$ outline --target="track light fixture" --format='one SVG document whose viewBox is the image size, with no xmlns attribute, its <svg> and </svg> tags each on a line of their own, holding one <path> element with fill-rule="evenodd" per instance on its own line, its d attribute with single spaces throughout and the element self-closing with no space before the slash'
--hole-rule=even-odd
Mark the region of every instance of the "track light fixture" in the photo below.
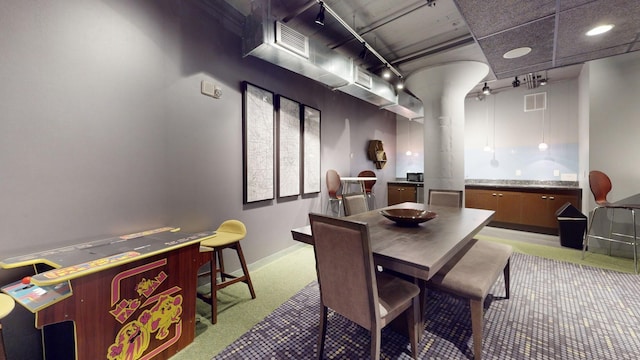
<svg viewBox="0 0 640 360">
<path fill-rule="evenodd" d="M 387 64 L 385 64 L 385 68 L 382 72 L 382 77 L 387 80 L 391 78 L 391 72 Z"/>
<path fill-rule="evenodd" d="M 360 57 L 364 59 L 364 58 L 369 52 L 378 59 L 379 59 L 381 63 L 386 65 L 391 72 L 397 76 L 401 78 L 402 74 L 372 47 L 368 46 L 365 40 L 349 25 L 329 6 L 320 0 L 316 0 L 317 4 L 321 4 L 321 11 L 325 10 L 341 25 L 350 33 L 353 35 L 356 40 L 363 44 L 363 50 L 360 54 Z M 435 2 L 435 0 L 430 1 Z"/>
<path fill-rule="evenodd" d="M 487 84 L 485 81 L 484 86 L 482 89 L 482 93 L 485 95 L 490 95 L 491 93 L 491 91 L 490 86 L 489 88 Z"/>
<path fill-rule="evenodd" d="M 321 0 L 320 2 L 320 7 L 319 12 L 316 17 L 315 22 L 315 23 L 319 25 L 324 26 L 325 12 L 325 6 L 323 2 Z"/>
<path fill-rule="evenodd" d="M 404 80 L 401 78 L 399 78 L 397 84 L 396 83 L 396 88 L 397 90 L 401 90 L 404 89 Z"/>
<path fill-rule="evenodd" d="M 427 6 L 432 7 L 434 7 L 436 4 L 436 0 L 426 0 L 427 4 Z"/>
<path fill-rule="evenodd" d="M 520 79 L 519 81 L 517 76 L 516 76 L 514 81 L 512 82 L 512 86 L 515 88 L 520 86 Z"/>
</svg>

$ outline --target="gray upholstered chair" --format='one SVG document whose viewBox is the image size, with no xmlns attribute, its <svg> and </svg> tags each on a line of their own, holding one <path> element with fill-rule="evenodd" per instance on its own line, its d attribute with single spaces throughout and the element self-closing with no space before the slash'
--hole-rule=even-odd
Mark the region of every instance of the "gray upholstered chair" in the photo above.
<svg viewBox="0 0 640 360">
<path fill-rule="evenodd" d="M 320 332 L 318 340 L 318 359 L 323 357 L 325 336 L 327 329 L 327 318 L 328 308 L 363 327 L 371 332 L 371 359 L 380 359 L 381 329 L 396 317 L 404 313 L 407 321 L 412 357 L 416 359 L 418 338 L 420 329 L 419 302 L 418 297 L 420 290 L 416 285 L 388 274 L 376 271 L 370 246 L 368 225 L 364 223 L 316 214 L 309 214 L 313 237 L 317 274 L 320 290 L 321 313 L 320 320 Z"/>
<path fill-rule="evenodd" d="M 463 194 L 463 190 L 456 190 L 434 189 L 429 189 L 428 194 L 428 204 L 432 205 L 443 206 L 462 207 Z"/>
<path fill-rule="evenodd" d="M 342 201 L 344 206 L 344 210 L 345 216 L 348 216 L 368 211 L 368 207 L 366 195 L 363 193 L 354 193 L 350 194 L 342 194 Z"/>
</svg>

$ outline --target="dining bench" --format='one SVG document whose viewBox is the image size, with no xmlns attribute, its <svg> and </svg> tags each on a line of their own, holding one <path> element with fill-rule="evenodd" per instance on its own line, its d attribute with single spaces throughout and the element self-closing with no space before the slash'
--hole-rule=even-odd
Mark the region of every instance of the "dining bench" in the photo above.
<svg viewBox="0 0 640 360">
<path fill-rule="evenodd" d="M 470 305 L 474 360 L 480 360 L 482 353 L 483 327 L 483 306 L 485 299 L 492 287 L 503 271 L 506 295 L 507 300 L 510 295 L 509 284 L 510 258 L 513 251 L 511 246 L 473 238 L 470 243 L 432 277 L 427 283 L 427 287 L 436 289 L 470 300 Z"/>
</svg>

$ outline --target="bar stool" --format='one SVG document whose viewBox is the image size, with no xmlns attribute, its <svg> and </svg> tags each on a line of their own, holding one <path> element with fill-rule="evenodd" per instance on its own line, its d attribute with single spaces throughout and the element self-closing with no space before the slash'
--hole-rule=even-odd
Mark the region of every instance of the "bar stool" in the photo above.
<svg viewBox="0 0 640 360">
<path fill-rule="evenodd" d="M 608 256 L 611 256 L 611 243 L 614 242 L 633 246 L 634 268 L 636 275 L 638 272 L 638 256 L 637 251 L 638 243 L 635 211 L 640 209 L 640 204 L 622 204 L 612 203 L 607 200 L 607 196 L 613 187 L 610 179 L 605 173 L 595 170 L 589 173 L 589 182 L 591 191 L 597 205 L 593 211 L 585 240 L 583 244 L 582 258 L 584 259 L 586 251 L 589 245 L 589 239 L 592 238 L 609 242 Z M 633 235 L 613 231 L 614 218 L 616 210 L 625 210 L 630 212 L 632 220 L 633 230 Z M 611 210 L 611 219 L 609 225 L 609 229 L 608 236 L 593 235 L 593 223 L 597 213 L 602 212 L 599 210 L 605 210 L 605 216 L 610 208 Z"/>
<path fill-rule="evenodd" d="M 341 179 L 339 174 L 335 170 L 331 169 L 326 172 L 326 184 L 328 192 L 328 198 L 327 207 L 324 214 L 328 214 L 330 209 L 333 216 L 333 205 L 337 202 L 338 207 L 337 216 L 340 216 L 342 207 L 342 195 L 337 193 L 340 191 L 341 183 Z"/>
<path fill-rule="evenodd" d="M 212 318 L 211 320 L 212 324 L 217 324 L 217 291 L 228 286 L 240 282 L 247 283 L 252 299 L 256 297 L 244 256 L 239 242 L 246 236 L 246 228 L 244 224 L 237 220 L 227 220 L 222 223 L 216 231 L 216 235 L 212 238 L 201 242 L 201 263 L 210 262 L 210 272 L 199 274 L 199 276 L 210 274 L 211 284 L 211 298 L 204 297 L 200 294 L 197 295 L 203 300 L 211 303 Z M 222 250 L 228 248 L 232 249 L 236 251 L 243 271 L 243 275 L 238 277 L 229 274 L 225 272 Z M 217 274 L 220 273 L 221 283 L 217 283 Z M 216 267 L 219 262 L 220 268 Z"/>
<path fill-rule="evenodd" d="M 366 195 L 367 196 L 369 204 L 369 209 L 375 209 L 375 195 L 373 191 L 373 187 L 377 181 L 373 180 L 366 180 L 368 181 L 364 181 L 365 196 Z M 369 170 L 362 170 L 358 175 L 358 177 L 376 177 L 376 175 L 373 171 Z"/>
<path fill-rule="evenodd" d="M 2 334 L 2 327 L 1 320 L 6 316 L 13 310 L 15 306 L 15 302 L 13 298 L 5 294 L 0 294 L 0 359 L 6 359 L 6 352 L 4 346 L 4 340 Z"/>
</svg>

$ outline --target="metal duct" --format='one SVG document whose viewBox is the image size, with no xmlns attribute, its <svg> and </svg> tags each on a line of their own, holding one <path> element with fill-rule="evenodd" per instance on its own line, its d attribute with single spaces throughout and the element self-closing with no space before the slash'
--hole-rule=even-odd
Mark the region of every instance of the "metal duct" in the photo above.
<svg viewBox="0 0 640 360">
<path fill-rule="evenodd" d="M 270 15 L 270 9 L 261 5 L 256 5 L 246 20 L 243 41 L 243 56 L 254 56 L 324 84 L 335 90 L 341 91 L 410 119 L 423 117 L 423 108 L 420 100 L 401 90 L 397 95 L 392 85 L 380 77 L 365 70 L 354 64 L 352 60 L 320 44 L 280 22 L 276 21 Z"/>
</svg>

